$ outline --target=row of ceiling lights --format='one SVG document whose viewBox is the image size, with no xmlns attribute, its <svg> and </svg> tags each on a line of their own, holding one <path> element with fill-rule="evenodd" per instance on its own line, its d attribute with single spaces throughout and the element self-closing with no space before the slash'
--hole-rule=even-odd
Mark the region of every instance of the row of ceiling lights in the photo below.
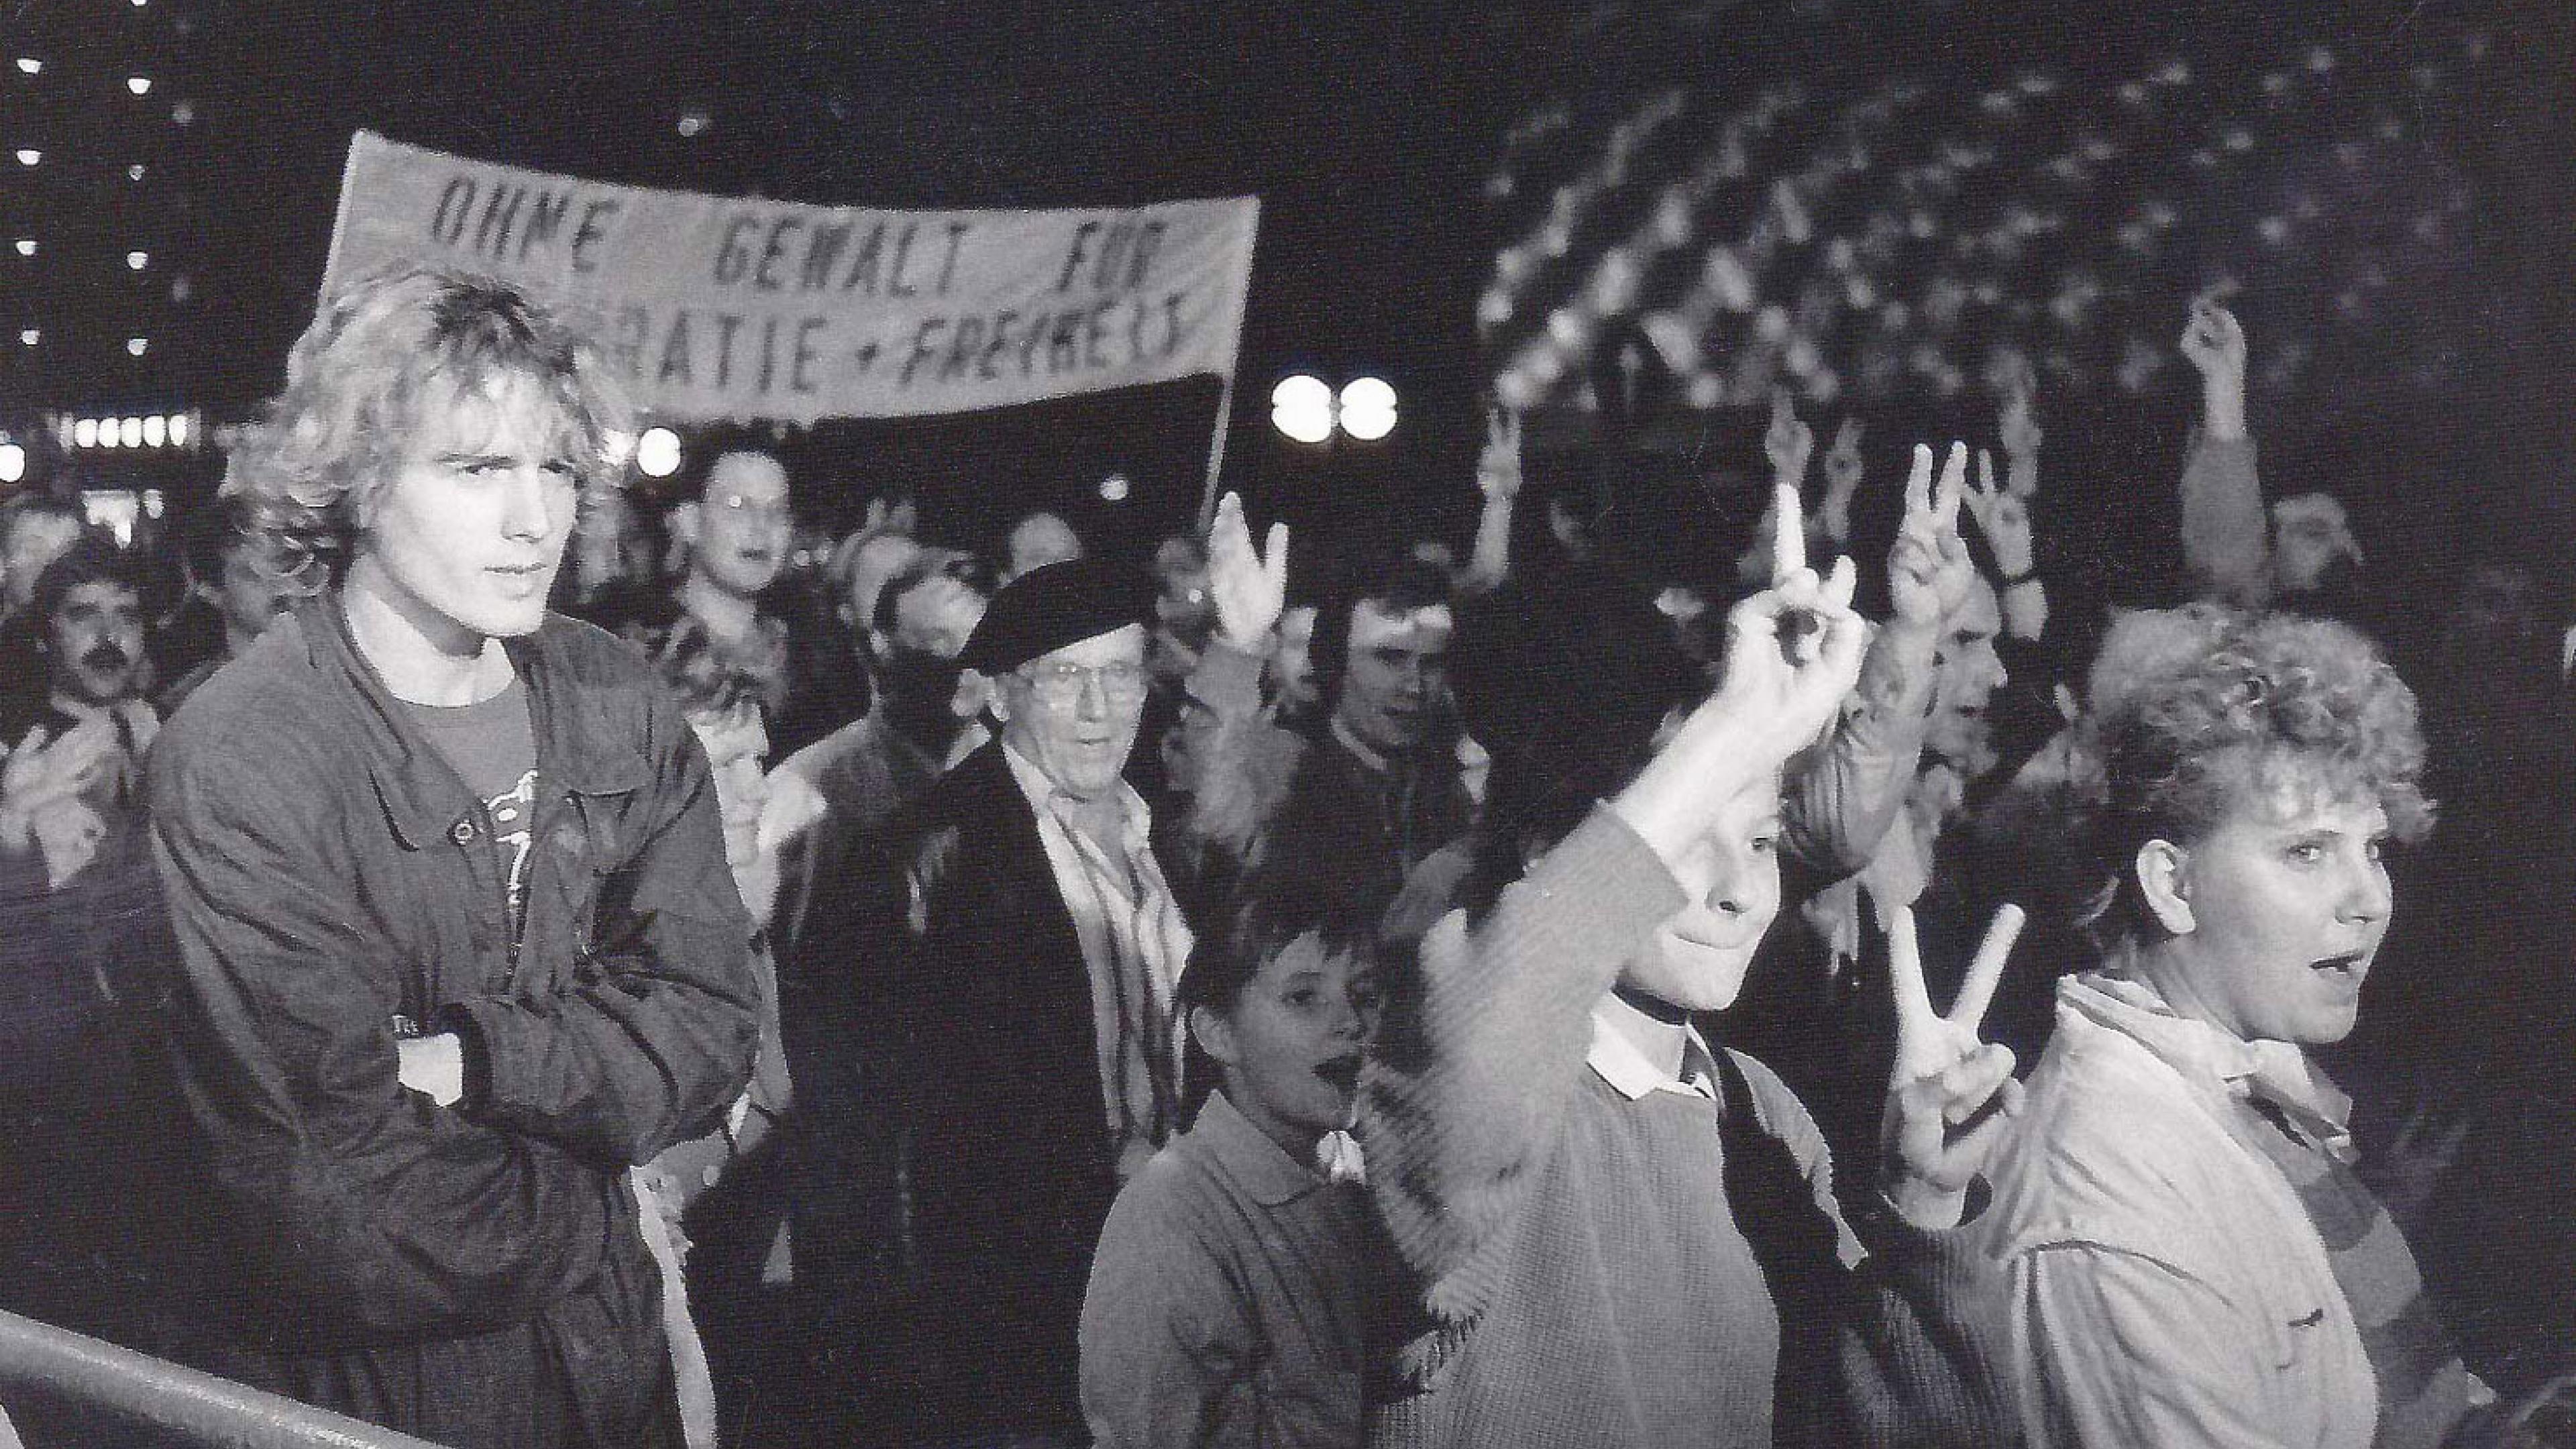
<svg viewBox="0 0 2576 1449">
<path fill-rule="evenodd" d="M 52 421 L 59 444 L 66 450 L 188 448 L 205 444 L 205 430 L 202 416 L 194 412 L 117 417 L 56 416 Z"/>
</svg>

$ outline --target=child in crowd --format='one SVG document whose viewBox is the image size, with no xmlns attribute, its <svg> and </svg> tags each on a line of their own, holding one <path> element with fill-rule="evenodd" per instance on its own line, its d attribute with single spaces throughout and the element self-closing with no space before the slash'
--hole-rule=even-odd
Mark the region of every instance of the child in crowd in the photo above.
<svg viewBox="0 0 2576 1449">
<path fill-rule="evenodd" d="M 1274 876 L 1245 890 L 1225 931 L 1201 942 L 1177 988 L 1197 1090 L 1215 1077 L 1191 1124 L 1118 1196 L 1098 1245 L 1081 1320 L 1080 1391 L 1085 1418 L 1102 1446 L 1356 1446 L 1362 1433 L 1364 1362 L 1393 1274 L 1346 1132 L 1377 1003 L 1361 912 L 1310 874 L 1291 881 Z"/>
</svg>

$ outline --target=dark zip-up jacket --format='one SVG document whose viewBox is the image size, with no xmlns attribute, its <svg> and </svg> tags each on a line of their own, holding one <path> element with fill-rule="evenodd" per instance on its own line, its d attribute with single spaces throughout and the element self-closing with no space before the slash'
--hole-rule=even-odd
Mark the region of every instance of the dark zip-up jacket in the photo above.
<svg viewBox="0 0 2576 1449">
<path fill-rule="evenodd" d="M 502 861 L 485 805 L 442 759 L 354 647 L 336 599 L 308 602 L 200 689 L 159 738 L 149 775 L 155 849 L 181 950 L 177 1053 L 191 1117 L 208 1144 L 233 1235 L 247 1334 L 264 1354 L 333 1360 L 302 1383 L 413 1382 L 395 1416 L 438 1421 L 440 1395 L 489 1392 L 491 1357 L 443 1388 L 438 1369 L 479 1334 L 545 1351 L 593 1432 L 626 1421 L 662 1378 L 658 1304 L 624 1169 L 712 1127 L 748 1080 L 758 1029 L 748 923 L 726 862 L 709 766 L 677 709 L 636 653 L 601 631 L 557 616 L 507 648 L 528 696 L 540 781 L 519 948 L 512 952 Z M 397 1039 L 409 1024 L 466 1038 L 467 1096 L 449 1109 L 398 1085 Z"/>
</svg>

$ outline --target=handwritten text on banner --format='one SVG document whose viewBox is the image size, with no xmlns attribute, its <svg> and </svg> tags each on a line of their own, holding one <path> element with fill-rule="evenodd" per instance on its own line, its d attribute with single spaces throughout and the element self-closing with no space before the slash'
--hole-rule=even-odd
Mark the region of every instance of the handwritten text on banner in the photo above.
<svg viewBox="0 0 2576 1449">
<path fill-rule="evenodd" d="M 570 309 L 610 353 L 639 403 L 669 417 L 815 419 L 961 412 L 1233 370 L 1250 270 L 1259 203 L 1250 198 L 1170 203 L 1124 209 L 896 211 L 814 206 L 612 185 L 458 158 L 359 132 L 351 147 L 324 293 L 401 260 L 443 262 L 505 278 Z"/>
</svg>

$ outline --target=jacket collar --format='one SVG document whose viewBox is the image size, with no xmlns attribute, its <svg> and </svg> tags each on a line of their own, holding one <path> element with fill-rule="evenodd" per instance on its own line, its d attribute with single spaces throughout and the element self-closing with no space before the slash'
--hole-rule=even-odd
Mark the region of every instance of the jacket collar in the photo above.
<svg viewBox="0 0 2576 1449">
<path fill-rule="evenodd" d="M 354 641 L 337 590 L 301 602 L 280 626 L 298 630 L 308 665 L 326 678 L 346 684 L 368 745 L 370 778 L 395 833 L 405 848 L 418 849 L 449 831 L 472 798 L 459 776 L 420 734 L 407 706 L 395 697 Z M 646 764 L 640 752 L 615 746 L 631 737 L 632 726 L 610 718 L 598 693 L 566 690 L 561 627 L 551 616 L 535 635 L 503 641 L 516 675 L 527 691 L 540 772 L 552 785 L 579 794 L 614 794 L 633 790 L 645 783 Z"/>
<path fill-rule="evenodd" d="M 1222 1171 L 1265 1207 L 1279 1207 L 1330 1184 L 1317 1169 L 1301 1163 L 1247 1120 L 1221 1090 L 1209 1094 L 1189 1132 L 1190 1138 L 1205 1145 Z"/>
<path fill-rule="evenodd" d="M 2350 1098 L 2319 1072 L 2296 1044 L 2270 1040 L 2244 1041 L 2212 1025 L 2176 1014 L 2152 988 L 2141 982 L 2100 973 L 2087 973 L 2059 983 L 2060 1008 L 2082 1020 L 2130 1039 L 2200 1089 L 2235 1100 L 2266 1103 L 2331 1151 L 2342 1151 L 2349 1142 Z"/>
</svg>

